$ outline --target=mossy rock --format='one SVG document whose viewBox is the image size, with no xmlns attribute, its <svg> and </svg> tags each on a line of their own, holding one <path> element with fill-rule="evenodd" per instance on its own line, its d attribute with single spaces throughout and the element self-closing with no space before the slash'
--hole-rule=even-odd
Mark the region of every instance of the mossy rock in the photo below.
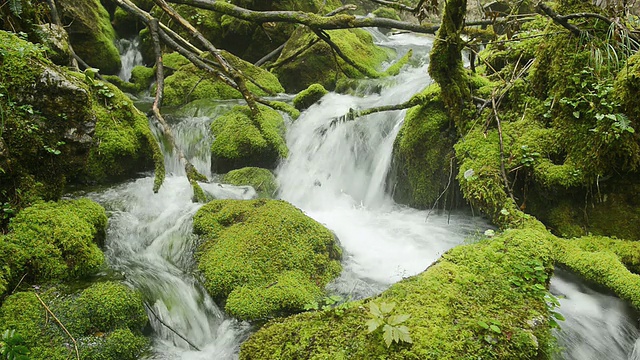
<svg viewBox="0 0 640 360">
<path fill-rule="evenodd" d="M 319 101 L 322 97 L 329 92 L 320 84 L 312 84 L 306 89 L 302 91 L 295 96 L 293 100 L 293 104 L 295 108 L 299 110 L 303 110 L 308 108 L 315 103 Z"/>
<path fill-rule="evenodd" d="M 8 272 L 5 281 L 17 282 L 16 276 L 27 274 L 26 280 L 30 283 L 39 283 L 54 280 L 62 280 L 82 278 L 94 274 L 103 266 L 104 256 L 98 245 L 104 241 L 107 219 L 105 211 L 99 204 L 87 199 L 80 199 L 36 204 L 19 212 L 17 216 L 11 220 L 7 234 L 0 236 L 2 244 L 0 248 L 9 256 L 0 260 L 0 275 L 5 268 Z M 7 290 L 0 287 L 0 294 Z"/>
<path fill-rule="evenodd" d="M 169 62 L 176 70 L 172 75 L 167 77 L 165 81 L 164 105 L 182 105 L 192 100 L 203 99 L 227 99 L 242 98 L 241 93 L 220 80 L 191 64 L 182 65 L 181 59 L 177 57 Z M 274 75 L 225 51 L 221 51 L 221 55 L 234 67 L 242 72 L 247 78 L 253 81 L 246 81 L 248 89 L 258 96 L 274 95 L 285 91 Z"/>
<path fill-rule="evenodd" d="M 550 359 L 553 341 L 548 322 L 550 316 L 545 300 L 546 288 L 553 269 L 551 236 L 538 223 L 525 230 L 510 230 L 493 239 L 451 249 L 424 272 L 397 283 L 377 297 L 349 303 L 335 309 L 298 314 L 288 318 L 272 320 L 241 345 L 240 359 L 429 359 Z M 370 309 L 371 304 L 395 304 L 387 320 L 394 316 L 408 318 L 400 324 L 408 328 L 412 343 L 393 343 L 388 349 L 383 339 L 381 327 L 371 333 L 367 333 L 367 320 L 375 318 Z"/>
<path fill-rule="evenodd" d="M 194 233 L 201 235 L 202 242 L 197 251 L 198 268 L 204 278 L 204 286 L 213 297 L 220 300 L 226 299 L 225 310 L 234 317 L 245 320 L 258 320 L 301 311 L 305 305 L 321 297 L 325 285 L 339 274 L 341 252 L 331 232 L 293 206 L 283 201 L 260 199 L 256 200 L 215 200 L 202 207 L 194 217 Z"/>
<path fill-rule="evenodd" d="M 273 198 L 278 187 L 276 179 L 272 172 L 266 169 L 255 167 L 240 168 L 242 169 L 233 170 L 223 176 L 222 181 L 226 183 L 239 186 L 248 185 L 253 187 L 261 198 Z"/>
<path fill-rule="evenodd" d="M 120 55 L 115 45 L 116 33 L 111 23 L 109 14 L 99 0 L 78 1 L 66 0 L 62 0 L 58 3 L 61 19 L 64 24 L 70 24 L 67 30 L 70 36 L 71 43 L 77 55 L 91 66 L 100 69 L 101 73 L 108 74 L 117 74 L 121 67 Z"/>
<path fill-rule="evenodd" d="M 215 119 L 210 127 L 215 137 L 211 147 L 212 155 L 211 165 L 213 173 L 225 173 L 235 169 L 252 166 L 273 169 L 277 164 L 280 158 L 287 157 L 288 151 L 284 138 L 284 121 L 281 115 L 276 111 L 259 105 L 260 119 L 252 120 L 250 109 L 246 106 L 237 106 L 226 114 Z"/>
<path fill-rule="evenodd" d="M 114 86 L 92 79 L 90 75 L 72 72 L 54 65 L 46 58 L 42 47 L 22 40 L 10 33 L 0 31 L 0 93 L 4 95 L 0 99 L 5 119 L 0 135 L 0 203 L 7 203 L 15 211 L 41 200 L 56 200 L 61 196 L 66 185 L 73 183 L 104 183 L 120 180 L 156 166 L 159 175 L 164 173 L 163 157 L 150 129 L 146 116 L 136 109 L 130 99 Z"/>
<path fill-rule="evenodd" d="M 336 30 L 326 31 L 331 39 L 349 59 L 366 69 L 363 73 L 347 64 L 335 54 L 327 43 L 320 41 L 309 47 L 307 46 L 318 38 L 314 33 L 305 28 L 301 27 L 294 32 L 282 51 L 277 61 L 270 66 L 288 93 L 301 91 L 313 84 L 319 84 L 329 90 L 335 89 L 337 81 L 341 78 L 353 78 L 378 77 L 383 75 L 377 71 L 382 63 L 390 58 L 392 54 L 374 44 L 372 36 L 363 29 Z"/>
<path fill-rule="evenodd" d="M 408 110 L 402 127 L 394 143 L 393 154 L 393 169 L 391 175 L 393 185 L 393 196 L 395 201 L 418 208 L 431 208 L 440 197 L 452 177 L 452 170 L 453 146 L 456 140 L 456 135 L 449 117 L 444 109 L 444 105 L 439 98 L 439 89 L 438 85 L 433 85 L 422 93 L 429 99 L 424 104 L 412 108 Z"/>
<path fill-rule="evenodd" d="M 119 283 L 113 282 L 96 283 L 78 293 L 67 294 L 53 287 L 39 293 L 40 298 L 49 308 L 77 341 L 79 353 L 82 359 L 109 360 L 136 360 L 148 349 L 149 341 L 142 335 L 141 330 L 148 322 L 140 294 Z M 23 337 L 30 352 L 30 360 L 63 360 L 75 355 L 73 349 L 69 349 L 69 337 L 51 318 L 50 314 L 45 309 L 34 292 L 18 292 L 7 297 L 0 309 L 0 321 L 4 329 L 14 330 Z"/>
<path fill-rule="evenodd" d="M 153 68 L 139 65 L 132 68 L 130 82 L 136 85 L 137 91 L 143 91 L 148 89 L 155 79 L 155 69 Z"/>
<path fill-rule="evenodd" d="M 614 97 L 619 99 L 624 108 L 624 112 L 628 115 L 630 119 L 635 119 L 634 125 L 638 123 L 638 119 L 640 119 L 640 99 L 638 95 L 640 92 L 640 54 L 636 53 L 628 58 L 625 66 L 622 67 L 615 80 L 614 87 Z"/>
<path fill-rule="evenodd" d="M 401 19 L 395 9 L 387 7 L 380 7 L 376 9 L 375 9 L 372 14 L 380 18 L 384 18 L 401 21 Z"/>
</svg>

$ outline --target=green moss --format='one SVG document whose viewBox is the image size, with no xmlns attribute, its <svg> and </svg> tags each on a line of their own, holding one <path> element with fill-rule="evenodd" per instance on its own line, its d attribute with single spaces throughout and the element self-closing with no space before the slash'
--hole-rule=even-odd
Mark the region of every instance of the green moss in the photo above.
<svg viewBox="0 0 640 360">
<path fill-rule="evenodd" d="M 179 105 L 184 104 L 192 100 L 203 99 L 227 99 L 242 98 L 241 93 L 202 70 L 200 70 L 194 65 L 190 64 L 179 66 L 182 62 L 182 58 L 177 58 L 174 65 L 178 65 L 176 72 L 166 78 L 165 85 L 164 101 L 165 105 Z M 240 71 L 249 79 L 246 83 L 249 90 L 259 96 L 274 95 L 278 93 L 284 92 L 284 90 L 274 75 L 264 70 L 234 56 L 226 51 L 222 51 L 221 54 L 232 66 Z"/>
<path fill-rule="evenodd" d="M 394 188 L 394 198 L 397 202 L 407 204 L 419 208 L 431 208 L 446 187 L 453 171 L 452 163 L 453 153 L 452 147 L 456 140 L 455 132 L 452 128 L 450 119 L 444 109 L 444 105 L 439 97 L 440 91 L 438 86 L 432 86 L 424 92 L 429 94 L 429 100 L 424 101 L 422 105 L 411 108 L 407 113 L 402 127 L 395 140 L 393 154 L 394 170 L 397 183 Z"/>
<path fill-rule="evenodd" d="M 110 83 L 114 85 L 123 92 L 128 93 L 134 94 L 138 92 L 138 89 L 136 85 L 130 82 L 122 80 L 119 76 L 115 75 L 104 75 L 103 78 L 104 79 Z"/>
<path fill-rule="evenodd" d="M 148 322 L 139 294 L 118 283 L 108 282 L 93 285 L 78 294 L 65 294 L 54 288 L 39 293 L 40 298 L 77 341 L 81 359 L 109 360 L 138 359 L 148 346 L 148 341 L 139 331 Z M 34 360 L 61 360 L 75 357 L 73 349 L 68 347 L 71 342 L 68 336 L 54 320 L 33 292 L 18 292 L 7 297 L 0 309 L 0 321 L 6 329 L 13 329 L 24 337 L 25 341 L 31 352 L 29 357 Z"/>
<path fill-rule="evenodd" d="M 302 91 L 295 96 L 293 100 L 293 104 L 295 108 L 299 110 L 303 110 L 308 108 L 315 103 L 319 101 L 322 97 L 329 92 L 320 84 L 312 84 L 306 89 Z"/>
<path fill-rule="evenodd" d="M 4 236 L 3 242 L 7 243 L 12 255 L 7 262 L 13 276 L 27 275 L 26 279 L 32 283 L 43 282 L 51 280 L 70 279 L 88 276 L 95 273 L 102 265 L 104 261 L 104 255 L 97 245 L 103 241 L 107 219 L 104 209 L 99 205 L 87 199 L 82 199 L 73 201 L 68 200 L 57 202 L 41 203 L 23 210 L 11 221 L 8 234 Z"/>
<path fill-rule="evenodd" d="M 124 178 L 132 173 L 141 169 L 150 168 L 153 163 L 156 169 L 156 176 L 164 177 L 164 168 L 163 157 L 157 143 L 149 127 L 149 121 L 144 114 L 137 109 L 129 98 L 112 85 L 96 82 L 92 88 L 95 98 L 92 109 L 97 119 L 95 134 L 98 144 L 90 150 L 88 162 L 88 173 L 89 177 L 103 183 Z"/>
<path fill-rule="evenodd" d="M 640 99 L 637 95 L 640 91 L 640 54 L 636 54 L 629 57 L 624 67 L 618 72 L 614 85 L 614 94 L 613 96 L 619 100 L 623 107 L 624 112 L 628 115 L 630 119 L 636 119 L 633 124 L 636 125 L 640 115 Z"/>
<path fill-rule="evenodd" d="M 88 63 L 91 66 L 100 69 L 101 73 L 108 74 L 116 74 L 119 70 L 121 66 L 120 57 L 119 53 L 114 43 L 116 36 L 115 31 L 111 24 L 109 14 L 98 0 L 84 1 L 80 2 L 69 0 L 61 0 L 59 4 L 61 12 L 62 22 L 71 26 L 68 30 L 73 47 L 78 56 Z"/>
<path fill-rule="evenodd" d="M 394 63 L 386 69 L 385 74 L 387 75 L 394 76 L 399 74 L 401 69 L 409 62 L 411 58 L 413 53 L 413 49 L 409 49 L 409 51 Z"/>
<path fill-rule="evenodd" d="M 139 65 L 133 68 L 131 72 L 131 76 L 130 81 L 131 83 L 135 84 L 137 92 L 143 91 L 149 88 L 155 78 L 155 69 Z"/>
<path fill-rule="evenodd" d="M 628 251 L 636 251 L 635 245 L 626 245 L 610 240 L 590 237 L 576 240 L 570 240 L 558 239 L 555 244 L 554 255 L 556 261 L 588 280 L 612 290 L 618 297 L 631 303 L 636 309 L 640 309 L 640 276 L 630 272 L 621 261 L 621 257 L 632 264 L 636 264 L 635 255 L 629 256 Z M 620 257 L 608 249 L 613 248 L 623 256 Z"/>
<path fill-rule="evenodd" d="M 194 232 L 202 237 L 203 241 L 197 252 L 198 268 L 203 275 L 205 287 L 214 298 L 223 299 L 228 297 L 226 309 L 231 315 L 244 319 L 253 320 L 266 318 L 287 312 L 300 311 L 307 300 L 313 300 L 330 280 L 339 274 L 341 268 L 339 261 L 341 251 L 337 246 L 331 232 L 286 202 L 271 200 L 214 200 L 201 208 L 194 217 Z"/>
<path fill-rule="evenodd" d="M 318 38 L 310 30 L 303 28 L 298 28 L 293 34 L 282 51 L 280 57 L 273 66 L 273 70 L 284 87 L 289 92 L 298 92 L 316 83 L 321 85 L 330 90 L 334 89 L 338 79 L 345 77 L 349 78 L 378 77 L 382 75 L 377 69 L 382 63 L 390 57 L 389 53 L 373 44 L 372 35 L 361 29 L 339 30 L 326 31 L 331 39 L 347 57 L 359 65 L 364 73 L 347 64 L 334 53 L 329 45 L 324 42 L 320 41 L 309 47 L 312 42 Z"/>
<path fill-rule="evenodd" d="M 163 65 L 168 68 L 174 71 L 177 70 L 183 66 L 190 64 L 190 61 L 185 57 L 177 52 L 171 52 L 173 53 L 164 54 L 162 58 L 163 58 Z"/>
<path fill-rule="evenodd" d="M 270 321 L 241 346 L 240 359 L 413 359 L 549 359 L 552 338 L 546 322 L 549 316 L 544 297 L 548 280 L 553 268 L 550 236 L 538 225 L 525 230 L 511 230 L 496 238 L 475 244 L 456 247 L 443 255 L 441 259 L 420 274 L 397 283 L 377 297 L 352 303 L 340 311 L 332 310 L 299 314 L 288 318 Z M 411 315 L 403 324 L 408 327 L 413 343 L 393 344 L 389 350 L 385 346 L 380 332 L 367 333 L 365 324 L 370 317 L 368 302 L 394 302 L 393 315 Z M 478 322 L 498 325 L 500 333 L 485 330 Z"/>
<path fill-rule="evenodd" d="M 376 17 L 392 19 L 392 20 L 396 20 L 400 21 L 401 20 L 398 14 L 395 9 L 386 7 L 380 7 L 373 11 L 373 15 L 377 16 Z"/>
<path fill-rule="evenodd" d="M 212 155 L 212 170 L 216 173 L 224 173 L 234 169 L 250 166 L 254 166 L 266 168 L 274 168 L 280 158 L 287 156 L 288 150 L 283 137 L 284 133 L 284 122 L 281 115 L 274 110 L 263 106 L 259 106 L 260 118 L 255 121 L 251 119 L 251 112 L 247 106 L 236 106 L 228 113 L 217 118 L 211 125 L 211 130 L 215 137 L 211 147 Z M 255 126 L 256 121 L 260 125 L 260 129 Z"/>
<path fill-rule="evenodd" d="M 258 196 L 262 198 L 273 198 L 278 186 L 274 175 L 269 170 L 255 167 L 247 167 L 231 171 L 223 176 L 222 181 L 229 184 L 241 186 L 244 185 L 250 185 L 258 192 Z"/>
</svg>

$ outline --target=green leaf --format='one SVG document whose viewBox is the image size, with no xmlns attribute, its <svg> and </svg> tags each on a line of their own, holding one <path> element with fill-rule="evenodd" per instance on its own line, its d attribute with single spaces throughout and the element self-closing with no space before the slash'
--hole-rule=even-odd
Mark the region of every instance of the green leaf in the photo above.
<svg viewBox="0 0 640 360">
<path fill-rule="evenodd" d="M 370 302 L 369 305 L 370 309 L 370 313 L 375 317 L 381 318 L 384 317 L 380 310 L 380 309 L 376 303 L 374 302 Z"/>
<path fill-rule="evenodd" d="M 381 319 L 377 318 L 375 318 L 368 320 L 365 324 L 367 327 L 367 331 L 368 333 L 372 333 L 374 331 L 383 324 L 383 321 Z"/>
<path fill-rule="evenodd" d="M 380 305 L 380 309 L 383 315 L 384 314 L 390 314 L 393 309 L 395 305 L 395 303 L 390 303 L 382 302 Z"/>
<path fill-rule="evenodd" d="M 501 214 L 507 216 L 505 215 L 509 215 L 509 211 L 503 208 L 500 212 Z"/>
<path fill-rule="evenodd" d="M 501 329 L 497 326 L 492 324 L 492 325 L 489 326 L 490 330 L 494 332 L 499 334 L 501 333 Z"/>
<path fill-rule="evenodd" d="M 399 337 L 401 341 L 408 343 L 413 343 L 409 333 L 409 329 L 405 326 L 399 326 L 401 327 L 397 327 L 398 333 L 399 331 Z"/>
<path fill-rule="evenodd" d="M 560 321 L 565 321 L 565 317 L 561 314 L 557 312 L 551 312 L 552 317 Z"/>
<path fill-rule="evenodd" d="M 393 339 L 392 331 L 392 327 L 385 325 L 383 329 L 383 338 L 387 347 L 390 347 L 391 344 Z"/>
<path fill-rule="evenodd" d="M 406 314 L 402 314 L 398 315 L 394 315 L 389 317 L 387 321 L 388 324 L 392 326 L 398 325 L 410 318 L 410 315 Z"/>
<path fill-rule="evenodd" d="M 479 326 L 483 328 L 484 329 L 489 329 L 489 325 L 485 322 L 481 320 L 478 320 L 477 322 Z"/>
<path fill-rule="evenodd" d="M 572 113 L 575 118 L 579 118 L 580 117 L 580 113 L 579 111 L 575 111 Z"/>
</svg>

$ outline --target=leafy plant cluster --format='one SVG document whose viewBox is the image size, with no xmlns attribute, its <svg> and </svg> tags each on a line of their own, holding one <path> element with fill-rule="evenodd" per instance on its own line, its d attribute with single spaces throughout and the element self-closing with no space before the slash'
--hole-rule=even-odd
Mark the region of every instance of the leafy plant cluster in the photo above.
<svg viewBox="0 0 640 360">
<path fill-rule="evenodd" d="M 395 303 L 391 303 L 381 302 L 379 305 L 373 301 L 369 303 L 369 314 L 370 318 L 366 323 L 368 333 L 372 333 L 379 329 L 381 329 L 384 341 L 387 347 L 390 347 L 393 342 L 398 343 L 402 342 L 409 343 L 413 343 L 407 326 L 401 324 L 410 318 L 410 315 L 406 314 L 393 314 Z"/>
<path fill-rule="evenodd" d="M 25 346 L 25 342 L 22 336 L 16 333 L 15 330 L 9 330 L 5 330 L 0 339 L 0 359 L 5 360 L 29 360 L 29 349 Z"/>
<path fill-rule="evenodd" d="M 332 296 L 327 296 L 319 300 L 315 300 L 309 303 L 305 304 L 304 309 L 306 311 L 324 311 L 333 310 L 334 315 L 342 316 L 345 310 L 349 308 L 348 299 L 344 299 L 342 296 L 336 295 L 330 295 Z"/>
</svg>

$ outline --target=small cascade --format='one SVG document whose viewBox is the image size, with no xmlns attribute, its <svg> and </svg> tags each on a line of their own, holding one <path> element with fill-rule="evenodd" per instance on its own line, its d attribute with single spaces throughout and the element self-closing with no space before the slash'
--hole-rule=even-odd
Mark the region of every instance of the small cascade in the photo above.
<svg viewBox="0 0 640 360">
<path fill-rule="evenodd" d="M 140 43 L 139 37 L 136 37 L 132 39 L 118 39 L 116 42 L 116 46 L 119 51 L 121 55 L 121 60 L 122 66 L 118 75 L 122 80 L 127 81 L 130 79 L 132 70 L 135 66 L 143 64 L 142 55 L 139 49 Z"/>
</svg>

